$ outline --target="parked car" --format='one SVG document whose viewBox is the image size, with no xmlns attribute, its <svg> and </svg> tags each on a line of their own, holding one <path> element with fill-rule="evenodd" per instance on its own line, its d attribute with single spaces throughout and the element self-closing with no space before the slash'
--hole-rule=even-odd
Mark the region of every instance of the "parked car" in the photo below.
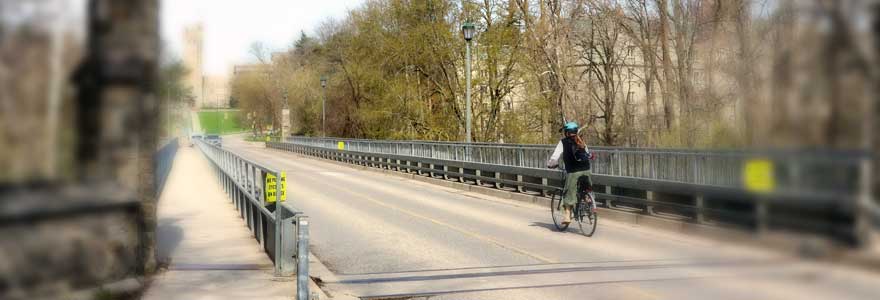
<svg viewBox="0 0 880 300">
<path fill-rule="evenodd" d="M 205 136 L 204 140 L 209 143 L 215 145 L 219 147 L 222 147 L 222 140 L 220 136 L 218 135 L 209 135 Z"/>
<path fill-rule="evenodd" d="M 200 134 L 192 134 L 189 141 L 189 146 L 192 147 L 194 146 L 196 140 L 201 139 L 204 137 Z"/>
</svg>

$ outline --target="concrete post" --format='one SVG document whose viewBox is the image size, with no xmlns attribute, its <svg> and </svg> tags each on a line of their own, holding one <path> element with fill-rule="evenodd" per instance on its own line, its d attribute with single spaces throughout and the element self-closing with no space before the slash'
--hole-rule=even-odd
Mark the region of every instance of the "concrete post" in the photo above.
<svg viewBox="0 0 880 300">
<path fill-rule="evenodd" d="M 697 209 L 696 215 L 696 219 L 697 223 L 701 224 L 705 224 L 707 220 L 706 217 L 705 213 L 702 211 L 706 208 L 705 203 L 705 199 L 703 195 L 697 195 L 695 199 L 695 205 Z"/>
<path fill-rule="evenodd" d="M 756 200 L 755 209 L 755 214 L 756 229 L 759 234 L 767 232 L 769 228 L 769 209 L 767 199 L 759 196 Z"/>
<path fill-rule="evenodd" d="M 656 196 L 655 192 L 651 191 L 646 191 L 646 200 L 651 201 L 655 201 L 657 197 Z M 647 206 L 646 204 L 646 210 L 649 215 L 656 216 L 657 214 L 654 210 L 654 205 L 652 205 L 648 204 Z"/>
</svg>

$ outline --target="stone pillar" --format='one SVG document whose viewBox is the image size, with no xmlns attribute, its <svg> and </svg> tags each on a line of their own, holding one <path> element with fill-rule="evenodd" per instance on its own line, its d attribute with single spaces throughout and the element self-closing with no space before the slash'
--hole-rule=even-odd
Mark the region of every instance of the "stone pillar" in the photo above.
<svg viewBox="0 0 880 300">
<path fill-rule="evenodd" d="M 870 138 L 869 144 L 871 145 L 873 158 L 870 168 L 872 177 L 871 205 L 873 213 L 873 218 L 874 226 L 871 226 L 874 230 L 872 237 L 878 234 L 877 227 L 880 222 L 880 192 L 880 176 L 877 175 L 880 173 L 880 140 L 877 136 L 880 132 L 880 76 L 875 76 L 875 80 L 873 94 L 873 103 L 872 124 L 872 129 L 867 134 Z M 873 31 L 875 46 L 874 56 L 875 62 L 880 60 L 880 4 L 875 4 L 873 11 L 874 18 Z"/>
<path fill-rule="evenodd" d="M 88 26 L 89 30 L 88 53 L 84 62 L 77 72 L 76 79 L 79 86 L 77 124 L 79 142 L 77 146 L 78 170 L 81 179 L 88 181 L 112 179 L 137 192 L 144 217 L 142 236 L 142 246 L 143 272 L 152 272 L 155 268 L 156 189 L 154 179 L 154 165 L 153 156 L 157 149 L 158 102 L 155 93 L 159 55 L 159 9 L 157 0 L 132 0 L 128 1 L 92 0 L 89 4 Z"/>
</svg>

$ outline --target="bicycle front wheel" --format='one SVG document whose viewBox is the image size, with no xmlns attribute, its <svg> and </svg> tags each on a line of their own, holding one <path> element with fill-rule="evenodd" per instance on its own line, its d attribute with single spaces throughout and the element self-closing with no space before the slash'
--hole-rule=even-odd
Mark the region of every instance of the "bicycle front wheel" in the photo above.
<svg viewBox="0 0 880 300">
<path fill-rule="evenodd" d="M 555 193 L 551 197 L 550 206 L 551 210 L 551 214 L 555 227 L 560 231 L 564 231 L 568 228 L 569 224 L 567 223 L 562 223 L 564 216 L 564 212 L 561 201 L 562 201 L 561 196 Z"/>
</svg>

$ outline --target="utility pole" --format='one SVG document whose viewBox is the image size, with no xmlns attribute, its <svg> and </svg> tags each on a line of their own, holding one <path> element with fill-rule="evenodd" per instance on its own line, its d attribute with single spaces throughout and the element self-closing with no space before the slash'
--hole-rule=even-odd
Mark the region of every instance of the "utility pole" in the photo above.
<svg viewBox="0 0 880 300">
<path fill-rule="evenodd" d="M 288 92 L 286 88 L 282 86 L 282 94 L 281 117 L 281 121 L 279 142 L 283 142 L 284 138 L 286 135 L 288 130 L 286 128 L 290 126 L 289 113 Z"/>
<path fill-rule="evenodd" d="M 320 80 L 322 91 L 322 137 L 326 137 L 326 128 L 325 124 L 326 114 L 325 106 L 326 100 L 326 92 L 327 78 L 326 76 L 322 76 Z"/>
</svg>

